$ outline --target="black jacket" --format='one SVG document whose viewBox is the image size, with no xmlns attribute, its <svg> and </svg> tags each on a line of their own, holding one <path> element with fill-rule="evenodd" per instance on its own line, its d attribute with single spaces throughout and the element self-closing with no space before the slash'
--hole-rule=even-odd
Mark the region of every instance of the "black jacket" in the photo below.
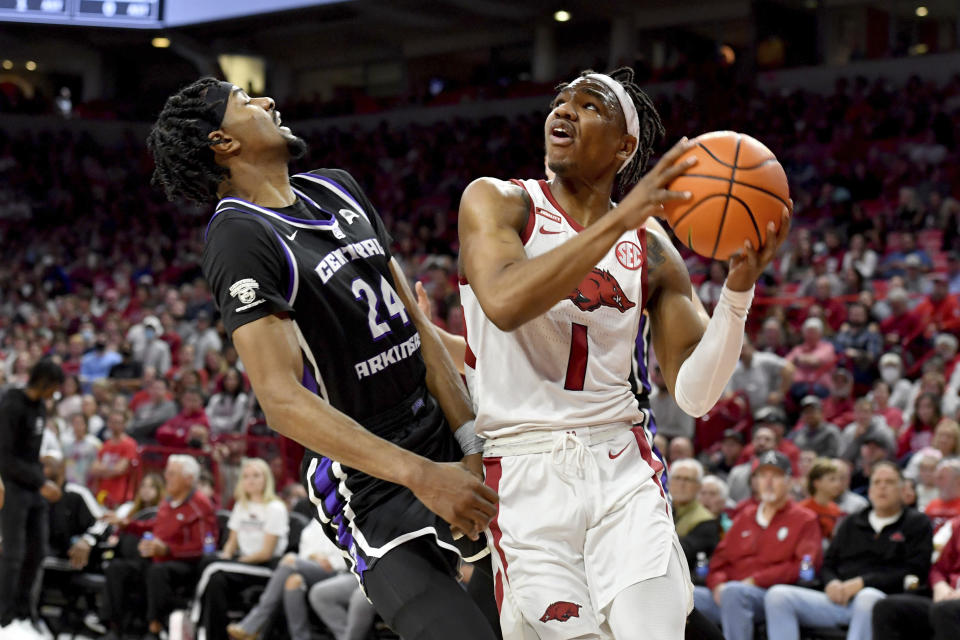
<svg viewBox="0 0 960 640">
<path fill-rule="evenodd" d="M 37 490 L 46 482 L 39 456 L 45 423 L 45 409 L 43 401 L 31 401 L 22 389 L 10 389 L 0 400 L 0 473 L 5 483 L 12 483 L 26 489 Z"/>
<path fill-rule="evenodd" d="M 49 505 L 49 535 L 50 551 L 53 555 L 64 558 L 76 538 L 84 538 L 93 548 L 109 533 L 106 523 L 98 520 L 101 514 L 101 509 L 92 494 L 86 487 L 72 483 L 66 483 L 61 487 L 63 492 L 60 500 Z"/>
<path fill-rule="evenodd" d="M 879 534 L 875 533 L 868 520 L 872 507 L 868 507 L 842 521 L 825 554 L 821 575 L 824 586 L 834 579 L 845 580 L 861 576 L 865 587 L 873 587 L 889 594 L 902 593 L 905 575 L 916 575 L 923 585 L 929 573 L 932 550 L 932 525 L 926 516 L 912 508 L 906 508 L 898 520 L 884 528 Z"/>
</svg>

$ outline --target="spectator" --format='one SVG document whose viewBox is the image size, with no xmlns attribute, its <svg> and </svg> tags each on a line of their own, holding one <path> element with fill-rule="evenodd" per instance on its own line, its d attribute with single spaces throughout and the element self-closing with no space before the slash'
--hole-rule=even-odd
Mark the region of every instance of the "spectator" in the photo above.
<svg viewBox="0 0 960 640">
<path fill-rule="evenodd" d="M 880 357 L 879 366 L 881 378 L 887 385 L 890 390 L 889 404 L 904 413 L 907 409 L 913 393 L 912 384 L 903 377 L 903 365 L 902 358 L 897 353 L 889 352 Z"/>
<path fill-rule="evenodd" d="M 87 421 L 87 428 L 89 433 L 97 435 L 101 433 L 105 426 L 105 421 L 100 414 L 100 406 L 95 396 L 91 394 L 85 394 L 81 400 L 81 412 Z"/>
<path fill-rule="evenodd" d="M 896 452 L 895 435 L 882 418 L 873 413 L 873 402 L 868 398 L 864 397 L 857 400 L 854 407 L 854 421 L 845 427 L 841 435 L 841 457 L 854 462 L 859 455 L 861 446 L 868 437 L 882 443 L 889 456 L 893 456 Z"/>
<path fill-rule="evenodd" d="M 61 499 L 61 491 L 57 484 L 45 478 L 40 460 L 45 404 L 63 384 L 63 371 L 54 362 L 44 359 L 31 367 L 26 389 L 13 388 L 7 391 L 0 400 L 0 473 L 6 488 L 5 504 L 0 522 L 4 552 L 0 556 L 0 627 L 8 626 L 15 620 L 31 620 L 30 592 L 42 560 L 42 545 L 35 542 L 48 539 L 47 503 Z"/>
<path fill-rule="evenodd" d="M 716 518 L 698 499 L 704 473 L 702 465 L 698 461 L 691 459 L 685 459 L 676 462 L 670 469 L 670 492 L 673 502 L 673 514 L 678 537 L 691 571 L 696 568 L 698 554 L 702 552 L 708 557 L 712 554 L 720 539 L 720 528 Z"/>
<path fill-rule="evenodd" d="M 766 426 L 773 430 L 775 437 L 775 448 L 789 458 L 794 469 L 798 469 L 801 451 L 793 442 L 785 437 L 787 418 L 785 413 L 781 408 L 773 406 L 764 406 L 754 414 L 754 430 L 759 425 Z M 744 462 L 752 459 L 754 455 L 754 447 L 752 443 L 747 445 L 741 454 L 740 461 Z"/>
<path fill-rule="evenodd" d="M 731 470 L 739 463 L 740 457 L 744 447 L 744 439 L 742 433 L 734 429 L 726 429 L 723 433 L 720 442 L 718 450 L 710 456 L 709 467 L 710 473 L 725 479 Z"/>
<path fill-rule="evenodd" d="M 786 356 L 790 349 L 787 343 L 782 323 L 779 319 L 774 317 L 766 319 L 761 328 L 761 333 L 757 345 L 763 353 L 771 353 L 782 357 Z"/>
<path fill-rule="evenodd" d="M 69 419 L 72 433 L 72 438 L 62 446 L 65 462 L 65 473 L 66 481 L 87 487 L 91 478 L 90 469 L 98 457 L 102 442 L 97 438 L 87 432 L 87 421 L 83 414 L 73 414 Z"/>
<path fill-rule="evenodd" d="M 814 284 L 813 297 L 813 304 L 817 305 L 823 309 L 824 318 L 832 333 L 838 331 L 847 319 L 847 311 L 842 302 L 836 298 L 837 288 L 834 283 L 835 276 L 822 275 L 817 277 Z"/>
<path fill-rule="evenodd" d="M 152 438 L 159 427 L 177 414 L 177 405 L 168 398 L 167 381 L 162 378 L 157 378 L 148 383 L 149 398 L 140 403 L 134 411 L 133 420 L 128 429 L 130 435 L 140 443 Z"/>
<path fill-rule="evenodd" d="M 934 431 L 934 435 L 931 443 L 932 447 L 940 451 L 945 458 L 955 458 L 960 456 L 960 425 L 956 421 L 944 418 L 937 425 Z"/>
<path fill-rule="evenodd" d="M 921 393 L 917 398 L 915 404 L 915 410 L 910 418 L 908 426 L 901 433 L 898 440 L 898 457 L 903 457 L 910 453 L 915 452 L 931 444 L 935 427 L 942 420 L 937 396 L 931 393 Z"/>
<path fill-rule="evenodd" d="M 728 497 L 728 488 L 724 480 L 716 476 L 709 475 L 703 478 L 700 492 L 697 499 L 717 518 L 721 528 L 721 535 L 726 533 L 733 523 L 726 511 L 735 505 Z"/>
<path fill-rule="evenodd" d="M 156 436 L 158 443 L 166 446 L 200 448 L 205 442 L 209 434 L 209 421 L 204 410 L 202 392 L 198 387 L 190 387 L 183 390 L 180 396 L 180 412 L 157 429 Z"/>
<path fill-rule="evenodd" d="M 49 536 L 49 551 L 52 556 L 69 561 L 73 569 L 84 569 L 90 561 L 91 553 L 107 532 L 107 523 L 98 521 L 102 515 L 102 509 L 85 486 L 69 482 L 65 478 L 64 460 L 53 457 L 45 457 L 43 461 L 45 477 L 61 488 L 61 498 L 49 504 L 48 516 L 50 525 Z"/>
<path fill-rule="evenodd" d="M 824 420 L 831 423 L 847 425 L 853 418 L 854 399 L 853 395 L 854 387 L 851 374 L 847 369 L 840 367 L 832 371 L 832 384 L 829 396 L 822 401 L 822 408 Z"/>
<path fill-rule="evenodd" d="M 174 591 L 195 585 L 198 563 L 203 551 L 204 537 L 217 535 L 217 523 L 214 511 L 206 497 L 194 490 L 201 469 L 193 456 L 173 455 L 168 458 L 165 470 L 166 499 L 161 502 L 156 516 L 153 520 L 129 522 L 126 531 L 135 536 L 150 532 L 151 536 L 142 538 L 138 545 L 139 557 L 115 559 L 107 565 L 104 607 L 101 619 L 108 622 L 110 629 L 105 640 L 118 640 L 130 630 L 134 615 L 143 613 L 143 609 L 131 602 L 130 596 L 143 593 L 144 582 L 146 599 L 145 613 L 148 621 L 148 640 L 155 640 L 163 629 L 163 623 L 175 604 Z"/>
<path fill-rule="evenodd" d="M 128 394 L 136 392 L 142 385 L 144 367 L 142 363 L 134 358 L 132 348 L 128 341 L 121 345 L 120 353 L 122 360 L 111 368 L 108 376 L 112 383 L 121 391 Z"/>
<path fill-rule="evenodd" d="M 833 424 L 824 421 L 821 401 L 816 395 L 807 395 L 800 401 L 801 413 L 801 422 L 790 434 L 790 439 L 801 449 L 808 448 L 813 449 L 820 457 L 835 457 L 840 453 L 841 437 L 839 429 Z"/>
<path fill-rule="evenodd" d="M 279 558 L 286 548 L 289 528 L 289 518 L 283 503 L 275 494 L 273 475 L 265 461 L 253 458 L 245 460 L 242 466 L 241 477 L 235 493 L 236 502 L 228 521 L 229 537 L 221 552 L 204 569 L 197 587 L 199 611 L 194 610 L 194 618 L 198 615 L 208 640 L 223 640 L 227 638 L 227 614 L 230 604 L 243 589 L 249 586 L 266 584 L 272 572 L 269 566 L 272 560 Z"/>
<path fill-rule="evenodd" d="M 181 367 L 191 365 L 194 370 L 203 369 L 204 361 L 207 351 L 221 352 L 223 346 L 222 341 L 215 328 L 211 324 L 211 317 L 209 311 L 203 310 L 196 314 L 196 332 L 191 336 L 187 338 L 187 343 L 194 346 L 193 363 L 180 362 Z"/>
<path fill-rule="evenodd" d="M 767 405 L 781 405 L 789 390 L 794 378 L 795 369 L 793 364 L 773 353 L 756 351 L 749 337 L 745 335 L 739 361 L 727 387 L 727 393 L 743 392 L 749 401 L 751 410 L 755 411 Z"/>
<path fill-rule="evenodd" d="M 825 542 L 832 540 L 835 527 L 844 514 L 834 501 L 841 494 L 843 489 L 838 467 L 830 458 L 819 458 L 815 462 L 806 478 L 808 498 L 799 503 L 800 506 L 809 510 L 817 515 L 821 530 L 822 537 Z"/>
<path fill-rule="evenodd" d="M 110 436 L 98 451 L 97 461 L 90 466 L 90 476 L 99 480 L 97 490 L 99 495 L 103 496 L 103 502 L 110 508 L 125 502 L 132 467 L 139 458 L 136 441 L 126 434 L 127 413 L 115 410 L 110 412 L 107 423 Z"/>
<path fill-rule="evenodd" d="M 206 411 L 211 429 L 212 435 L 217 436 L 222 434 L 241 433 L 243 425 L 243 420 L 249 408 L 249 403 L 247 394 L 243 392 L 243 381 L 242 374 L 235 368 L 230 368 L 222 378 L 222 390 L 212 396 L 207 404 Z"/>
<path fill-rule="evenodd" d="M 916 479 L 917 509 L 924 512 L 930 501 L 939 496 L 939 492 L 936 482 L 936 469 L 943 456 L 941 451 L 932 447 L 925 447 L 912 456 L 904 472 L 905 477 Z"/>
<path fill-rule="evenodd" d="M 844 271 L 851 268 L 855 269 L 866 281 L 872 279 L 877 268 L 878 260 L 877 254 L 867 246 L 863 235 L 859 234 L 855 234 L 851 236 L 849 249 L 843 258 L 842 267 Z"/>
<path fill-rule="evenodd" d="M 903 424 L 903 414 L 901 410 L 889 404 L 890 398 L 890 385 L 883 380 L 879 380 L 874 383 L 871 398 L 873 402 L 873 408 L 875 415 L 883 419 L 894 434 L 898 433 Z"/>
<path fill-rule="evenodd" d="M 104 514 L 104 520 L 113 526 L 117 527 L 121 530 L 129 524 L 133 517 L 145 509 L 158 506 L 164 497 L 165 489 L 163 478 L 160 474 L 151 472 L 146 474 L 142 479 L 133 500 L 125 502 L 117 507 L 114 511 L 110 511 Z"/>
<path fill-rule="evenodd" d="M 821 575 L 826 588 L 824 592 L 785 584 L 772 587 L 766 595 L 764 604 L 769 640 L 798 639 L 800 625 L 819 627 L 849 626 L 846 637 L 850 640 L 872 640 L 871 614 L 875 603 L 887 595 L 902 592 L 908 574 L 924 579 L 929 569 L 932 546 L 932 532 L 929 519 L 914 510 L 902 507 L 902 475 L 893 463 L 880 463 L 870 478 L 870 500 L 873 507 L 850 516 L 841 523 L 825 555 Z"/>
<path fill-rule="evenodd" d="M 948 292 L 953 295 L 960 294 L 960 251 L 952 251 L 947 254 L 948 263 L 946 273 L 948 281 Z"/>
<path fill-rule="evenodd" d="M 256 606 L 240 622 L 226 626 L 229 637 L 238 640 L 255 640 L 278 607 L 282 604 L 286 617 L 288 631 L 292 640 L 310 640 L 306 592 L 313 585 L 347 569 L 340 550 L 327 537 L 318 521 L 314 519 L 302 530 L 298 554 L 286 553 L 272 574 L 267 585 Z"/>
<path fill-rule="evenodd" d="M 857 494 L 850 490 L 852 467 L 851 463 L 841 458 L 835 458 L 834 461 L 837 466 L 842 492 L 835 501 L 840 509 L 847 514 L 857 513 L 869 505 L 869 502 L 862 496 Z"/>
<path fill-rule="evenodd" d="M 650 403 L 651 409 L 656 418 L 658 430 L 658 435 L 662 435 L 667 438 L 673 438 L 679 436 L 690 438 L 694 437 L 695 427 L 695 421 L 693 417 L 685 413 L 677 404 L 668 390 L 659 365 L 654 365 L 651 377 L 652 385 L 650 397 Z"/>
<path fill-rule="evenodd" d="M 869 384 L 873 379 L 875 368 L 882 352 L 883 344 L 883 338 L 875 326 L 869 323 L 869 309 L 860 302 L 854 302 L 849 305 L 848 320 L 834 338 L 834 342 L 837 352 L 841 357 L 852 369 L 854 381 L 859 385 Z"/>
<path fill-rule="evenodd" d="M 171 368 L 172 364 L 171 351 L 169 345 L 161 337 L 165 332 L 157 316 L 149 315 L 142 321 L 143 333 L 142 351 L 135 355 L 144 367 L 152 367 L 162 378 Z"/>
<path fill-rule="evenodd" d="M 686 459 L 694 458 L 694 449 L 693 444 L 689 438 L 678 436 L 671 440 L 668 447 L 668 462 L 671 466 L 675 462 Z"/>
<path fill-rule="evenodd" d="M 85 354 L 81 359 L 80 378 L 87 389 L 92 382 L 107 377 L 112 367 L 123 360 L 112 345 L 107 345 L 104 336 L 99 336 L 93 349 Z"/>
<path fill-rule="evenodd" d="M 954 333 L 960 330 L 960 302 L 957 295 L 949 294 L 949 284 L 946 276 L 941 273 L 935 273 L 928 276 L 932 284 L 932 292 L 919 303 L 913 311 L 919 332 L 928 331 L 932 334 L 938 332 Z"/>
<path fill-rule="evenodd" d="M 710 563 L 707 586 L 696 586 L 694 592 L 695 607 L 708 618 L 722 625 L 725 637 L 741 640 L 752 640 L 754 633 L 754 621 L 764 619 L 763 603 L 766 590 L 776 584 L 787 584 L 796 582 L 802 559 L 807 555 L 816 566 L 820 565 L 821 551 L 820 528 L 815 515 L 790 501 L 788 497 L 790 464 L 785 455 L 775 451 L 768 451 L 758 457 L 754 471 L 758 479 L 760 504 L 747 508 L 736 517 L 732 527 L 717 548 Z"/>
<path fill-rule="evenodd" d="M 354 577 L 349 574 L 340 574 L 313 585 L 310 589 L 308 598 L 312 608 L 336 640 L 364 640 L 369 637 L 376 615 L 376 611 L 367 599 Z"/>
<path fill-rule="evenodd" d="M 905 507 L 910 507 L 916 509 L 917 503 L 917 494 L 916 490 L 917 484 L 916 480 L 904 477 L 904 480 L 902 492 L 902 498 Z"/>
<path fill-rule="evenodd" d="M 910 342 L 922 329 L 915 314 L 911 312 L 908 304 L 909 300 L 907 291 L 899 286 L 888 291 L 887 302 L 890 306 L 891 314 L 880 325 L 880 330 L 884 337 L 886 349 L 897 349 L 906 348 Z"/>
<path fill-rule="evenodd" d="M 82 397 L 79 379 L 76 375 L 67 375 L 61 389 L 61 398 L 57 405 L 57 415 L 61 418 L 66 419 L 73 414 L 82 412 Z"/>
<path fill-rule="evenodd" d="M 825 397 L 829 394 L 831 382 L 830 374 L 836 364 L 836 354 L 833 344 L 823 339 L 823 322 L 816 318 L 809 318 L 802 325 L 803 342 L 791 350 L 785 358 L 796 367 L 794 381 L 790 388 L 791 397 L 796 401 L 807 395 Z"/>
<path fill-rule="evenodd" d="M 869 480 L 875 466 L 879 463 L 888 459 L 887 440 L 878 434 L 868 435 L 863 439 L 858 456 L 854 463 L 854 472 L 851 478 L 850 488 L 858 494 L 865 495 L 869 487 Z"/>
<path fill-rule="evenodd" d="M 727 478 L 730 498 L 737 503 L 751 495 L 750 479 L 753 474 L 753 463 L 768 451 L 775 450 L 776 442 L 776 436 L 772 428 L 762 423 L 755 425 L 751 445 L 752 443 L 753 458 L 734 467 L 730 472 Z"/>
<path fill-rule="evenodd" d="M 938 497 L 930 501 L 925 510 L 926 515 L 931 519 L 935 533 L 948 521 L 960 514 L 960 459 L 944 459 L 939 463 L 936 470 L 935 479 L 938 491 Z"/>
<path fill-rule="evenodd" d="M 800 461 L 795 474 L 791 481 L 791 488 L 790 492 L 791 498 L 798 502 L 802 501 L 810 497 L 807 484 L 807 478 L 818 457 L 817 452 L 811 449 L 805 449 L 800 451 Z"/>
<path fill-rule="evenodd" d="M 932 598 L 913 594 L 894 595 L 879 602 L 874 607 L 872 620 L 876 640 L 953 640 L 960 637 L 960 516 L 951 521 L 952 534 L 929 573 L 929 582 L 933 592 Z"/>
</svg>

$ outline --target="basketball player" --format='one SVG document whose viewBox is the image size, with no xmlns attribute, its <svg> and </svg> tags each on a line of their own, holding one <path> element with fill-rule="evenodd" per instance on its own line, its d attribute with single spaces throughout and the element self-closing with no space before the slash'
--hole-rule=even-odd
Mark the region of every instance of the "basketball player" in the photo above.
<svg viewBox="0 0 960 640">
<path fill-rule="evenodd" d="M 390 238 L 371 202 L 347 172 L 329 169 L 288 176 L 288 161 L 305 153 L 305 143 L 282 126 L 272 98 L 252 98 L 232 84 L 205 77 L 169 98 L 147 141 L 156 162 L 155 180 L 171 198 L 182 197 L 200 203 L 219 202 L 206 230 L 203 270 L 271 428 L 305 445 L 304 480 L 326 534 L 338 545 L 383 619 L 404 638 L 493 638 L 492 630 L 455 579 L 460 558 L 448 522 L 475 541 L 495 512 L 496 494 L 479 481 L 479 450 L 466 391 L 431 327 L 416 306 L 403 275 L 389 253 Z"/>
<path fill-rule="evenodd" d="M 647 426 L 649 412 L 639 407 L 631 386 L 631 355 L 644 309 L 649 314 L 652 343 L 671 393 L 686 412 L 697 417 L 707 412 L 719 397 L 736 364 L 755 281 L 787 235 L 789 213 L 784 210 L 779 234 L 771 223 L 762 250 L 747 243 L 733 260 L 723 293 L 710 321 L 697 313 L 691 298 L 691 282 L 679 255 L 665 236 L 639 227 L 667 201 L 690 197 L 664 188 L 696 161 L 673 164 L 692 144 L 683 139 L 613 208 L 610 198 L 615 184 L 623 189 L 636 183 L 663 128 L 650 99 L 632 83 L 632 71 L 622 68 L 609 76 L 588 72 L 561 90 L 545 123 L 548 164 L 557 176 L 550 182 L 479 179 L 466 189 L 460 205 L 461 293 L 467 328 L 466 377 L 477 404 L 477 432 L 485 438 L 486 483 L 500 492 L 500 507 L 491 525 L 496 590 L 504 638 L 633 638 L 641 628 L 644 637 L 680 639 L 692 602 L 689 575 L 657 474 L 661 465 L 652 457 Z"/>
</svg>

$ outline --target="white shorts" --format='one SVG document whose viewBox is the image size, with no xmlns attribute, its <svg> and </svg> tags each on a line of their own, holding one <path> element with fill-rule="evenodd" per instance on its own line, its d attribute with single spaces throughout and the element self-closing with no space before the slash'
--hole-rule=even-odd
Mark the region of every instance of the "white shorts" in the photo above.
<svg viewBox="0 0 960 640">
<path fill-rule="evenodd" d="M 638 582 L 666 575 L 672 545 L 679 545 L 670 508 L 658 478 L 663 466 L 653 457 L 644 427 L 621 424 L 557 432 L 540 432 L 487 442 L 484 455 L 486 483 L 500 494 L 499 512 L 491 523 L 489 536 L 495 572 L 495 591 L 505 640 L 609 638 L 604 622 L 607 609 L 619 592 Z M 689 572 L 683 559 L 684 578 L 689 584 Z M 692 603 L 692 583 L 687 590 Z"/>
</svg>

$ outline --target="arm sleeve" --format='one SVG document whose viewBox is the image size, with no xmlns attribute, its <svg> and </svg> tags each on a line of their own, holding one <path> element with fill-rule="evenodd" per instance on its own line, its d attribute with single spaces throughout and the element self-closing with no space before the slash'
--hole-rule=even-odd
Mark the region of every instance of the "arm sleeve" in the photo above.
<svg viewBox="0 0 960 640">
<path fill-rule="evenodd" d="M 888 594 L 898 593 L 902 592 L 904 578 L 908 575 L 915 575 L 921 579 L 929 574 L 930 562 L 933 549 L 933 533 L 930 521 L 919 513 L 917 518 L 908 518 L 904 523 L 903 532 L 906 539 L 904 543 L 906 551 L 902 568 L 885 567 L 880 570 L 867 573 L 862 576 L 865 587 L 874 587 Z"/>
<path fill-rule="evenodd" d="M 393 257 L 390 248 L 394 240 L 387 230 L 378 212 L 352 175 L 346 171 L 339 169 L 329 169 L 321 171 L 332 179 L 342 184 L 363 208 L 367 214 L 379 240 L 385 251 L 387 260 Z"/>
<path fill-rule="evenodd" d="M 17 456 L 14 450 L 18 430 L 23 429 L 22 420 L 18 419 L 21 414 L 7 402 L 0 402 L 0 474 L 4 479 L 32 489 L 38 489 L 43 486 L 45 479 L 39 460 L 32 461 L 24 460 Z"/>
<path fill-rule="evenodd" d="M 275 313 L 293 313 L 293 307 L 288 303 L 294 266 L 289 261 L 269 224 L 253 216 L 225 212 L 218 215 L 225 217 L 212 223 L 202 257 L 202 269 L 223 319 L 228 335 L 245 324 Z"/>
</svg>

